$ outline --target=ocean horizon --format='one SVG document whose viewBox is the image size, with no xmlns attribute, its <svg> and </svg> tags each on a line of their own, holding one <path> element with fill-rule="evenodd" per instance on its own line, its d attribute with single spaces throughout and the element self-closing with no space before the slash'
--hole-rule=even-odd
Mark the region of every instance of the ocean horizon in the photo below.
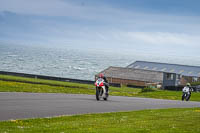
<svg viewBox="0 0 200 133">
<path fill-rule="evenodd" d="M 164 57 L 159 55 L 150 53 L 130 52 L 122 51 L 120 52 L 115 50 L 111 51 L 88 49 L 87 48 L 83 49 L 73 48 L 72 47 L 66 48 L 44 47 L 29 45 L 7 45 L 0 43 L 0 70 L 3 71 L 15 72 L 33 74 L 69 78 L 87 80 L 94 80 L 94 75 L 98 73 L 111 66 L 125 67 L 134 62 L 139 60 L 146 61 L 158 62 L 176 64 L 191 65 L 200 66 L 200 61 L 197 59 L 192 59 L 192 57 L 178 57 L 173 55 Z"/>
</svg>

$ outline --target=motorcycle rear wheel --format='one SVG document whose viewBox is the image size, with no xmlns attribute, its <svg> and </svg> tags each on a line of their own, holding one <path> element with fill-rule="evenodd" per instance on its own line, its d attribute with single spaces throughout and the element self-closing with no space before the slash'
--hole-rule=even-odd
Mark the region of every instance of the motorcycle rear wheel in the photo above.
<svg viewBox="0 0 200 133">
<path fill-rule="evenodd" d="M 107 101 L 107 97 L 102 99 L 106 100 L 104 101 Z"/>
</svg>

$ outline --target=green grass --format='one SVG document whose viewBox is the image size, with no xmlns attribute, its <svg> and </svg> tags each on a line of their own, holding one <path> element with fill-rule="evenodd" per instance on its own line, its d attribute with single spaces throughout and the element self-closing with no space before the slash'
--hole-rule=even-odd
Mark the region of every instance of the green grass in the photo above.
<svg viewBox="0 0 200 133">
<path fill-rule="evenodd" d="M 31 78 L 27 78 L 12 76 L 0 75 L 0 92 L 24 92 L 45 93 L 61 93 L 82 94 L 89 94 L 94 95 L 95 93 L 95 85 L 65 82 L 49 80 L 44 80 Z M 154 98 L 163 99 L 180 100 L 182 95 L 182 92 L 178 91 L 174 91 L 160 90 L 156 89 L 153 91 L 142 91 L 142 89 L 136 88 L 129 88 L 124 86 L 120 88 L 114 87 L 110 87 L 110 95 L 119 96 L 128 96 L 133 97 L 131 96 Z M 200 93 L 192 93 L 191 99 L 189 100 L 194 101 L 200 101 Z M 15 81 L 27 82 L 38 83 L 43 83 L 41 84 L 35 84 L 27 83 L 13 82 Z M 12 81 L 2 81 L 4 80 L 14 80 Z"/>
<path fill-rule="evenodd" d="M 169 109 L 149 110 L 126 112 L 111 113 L 95 114 L 90 114 L 70 116 L 66 116 L 51 118 L 28 119 L 26 120 L 12 120 L 8 121 L 0 122 L 0 133 L 13 133 L 28 132 L 37 133 L 41 132 L 64 133 L 148 133 L 200 133 L 200 127 L 199 125 L 200 121 L 200 108 L 188 108 L 186 109 Z"/>
<path fill-rule="evenodd" d="M 75 88 L 65 87 L 54 86 L 44 85 L 32 84 L 26 83 L 22 83 L 6 81 L 0 81 L 0 92 L 24 92 L 41 93 L 63 93 L 80 94 L 94 94 L 94 89 Z"/>
<path fill-rule="evenodd" d="M 27 82 L 34 83 L 43 84 L 55 86 L 71 87 L 72 88 L 82 88 L 86 89 L 94 87 L 92 86 L 94 85 L 85 84 L 81 84 L 69 82 L 65 82 L 52 80 L 48 80 L 33 78 L 29 78 L 14 76 L 4 75 L 0 75 L 0 80 L 16 81 Z"/>
<path fill-rule="evenodd" d="M 195 86 L 200 85 L 200 82 L 194 82 L 190 84 L 193 86 Z"/>
<path fill-rule="evenodd" d="M 95 86 L 90 84 L 85 84 L 66 82 L 50 80 L 36 79 L 32 78 L 28 78 L 13 76 L 4 75 L 0 75 L 0 92 L 22 92 L 49 93 L 66 93 L 81 94 L 79 93 L 88 94 L 95 94 Z M 111 91 L 112 95 L 125 96 L 131 96 L 141 91 L 141 89 L 136 89 L 124 87 L 123 88 L 111 87 L 110 88 L 110 93 Z M 22 83 L 20 82 L 27 82 L 38 83 L 42 83 L 40 84 Z M 16 81 L 21 81 L 19 82 L 14 82 Z M 4 81 L 4 80 L 8 80 L 9 81 Z"/>
</svg>

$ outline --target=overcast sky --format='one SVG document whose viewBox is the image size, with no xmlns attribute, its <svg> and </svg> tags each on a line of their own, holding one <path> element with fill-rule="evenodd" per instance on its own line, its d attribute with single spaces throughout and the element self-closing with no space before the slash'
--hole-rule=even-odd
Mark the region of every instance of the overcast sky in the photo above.
<svg viewBox="0 0 200 133">
<path fill-rule="evenodd" d="M 200 7 L 199 9 L 200 1 L 198 0 L 0 0 L 0 42 L 12 46 L 16 43 L 30 45 L 43 45 L 53 47 L 71 47 L 91 49 L 101 49 L 105 48 L 109 50 L 127 52 L 132 52 L 136 51 L 140 52 L 153 53 L 164 56 L 170 55 L 183 56 L 188 55 L 194 57 L 200 57 Z"/>
</svg>

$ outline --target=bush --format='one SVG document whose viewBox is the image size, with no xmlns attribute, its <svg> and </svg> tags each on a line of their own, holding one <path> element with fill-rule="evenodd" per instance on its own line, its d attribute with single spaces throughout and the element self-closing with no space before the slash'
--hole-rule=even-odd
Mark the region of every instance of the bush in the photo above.
<svg viewBox="0 0 200 133">
<path fill-rule="evenodd" d="M 156 90 L 150 87 L 145 87 L 147 88 L 143 88 L 141 92 L 152 92 Z"/>
<path fill-rule="evenodd" d="M 194 82 L 190 84 L 193 86 L 195 86 L 200 85 L 200 82 Z"/>
</svg>

